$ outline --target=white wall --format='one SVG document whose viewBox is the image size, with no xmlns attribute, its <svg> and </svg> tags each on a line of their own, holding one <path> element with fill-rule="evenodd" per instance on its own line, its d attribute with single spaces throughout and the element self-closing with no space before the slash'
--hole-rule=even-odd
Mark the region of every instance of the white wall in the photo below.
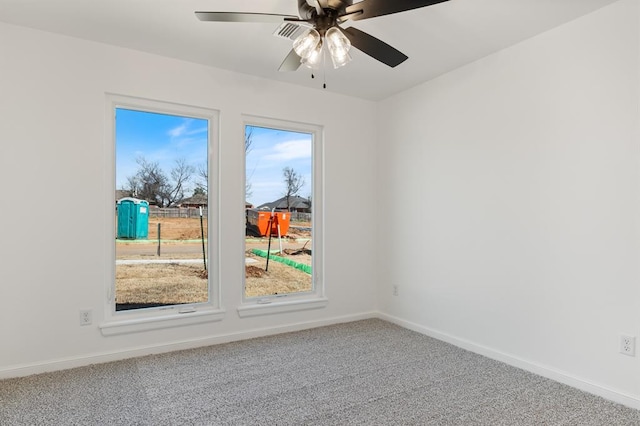
<svg viewBox="0 0 640 426">
<path fill-rule="evenodd" d="M 173 343 L 196 344 L 355 318 L 380 308 L 387 318 L 469 348 L 610 397 L 640 407 L 640 359 L 618 355 L 618 333 L 640 335 L 639 206 L 639 84 L 638 0 L 623 0 L 600 11 L 484 59 L 378 104 L 268 81 L 142 53 L 0 24 L 0 178 L 3 184 L 0 211 L 0 377 L 171 348 Z M 103 338 L 99 330 L 107 266 L 108 236 L 95 231 L 110 215 L 92 206 L 104 204 L 107 170 L 103 156 L 105 91 L 221 110 L 222 203 L 222 288 L 227 315 L 221 322 Z M 235 310 L 240 302 L 243 187 L 240 177 L 243 158 L 239 132 L 242 113 L 325 125 L 325 258 L 328 308 L 264 317 L 239 319 Z M 79 327 L 78 309 L 93 308 L 96 326 Z M 342 214 L 355 198 L 363 212 L 356 225 Z M 366 248 L 379 249 L 379 259 L 371 258 Z M 391 284 L 399 284 L 399 296 L 392 296 Z M 378 153 L 370 147 L 378 136 Z"/>
<path fill-rule="evenodd" d="M 624 0 L 380 103 L 378 123 L 383 123 L 379 137 L 380 188 L 384 188 L 384 205 L 392 208 L 391 225 L 381 220 L 380 263 L 380 308 L 392 320 L 435 336 L 640 408 L 640 359 L 619 354 L 619 332 L 640 336 L 639 214 L 640 192 L 639 90 L 640 86 L 638 0 Z M 392 284 L 399 284 L 399 296 L 392 296 Z"/>
<path fill-rule="evenodd" d="M 375 103 L 268 81 L 147 54 L 8 25 L 0 24 L 0 179 L 2 186 L 0 219 L 0 377 L 142 353 L 157 345 L 164 350 L 177 341 L 198 344 L 366 316 L 376 309 L 375 262 L 364 250 L 352 248 L 375 246 L 375 216 L 374 201 L 375 151 L 370 149 L 374 136 Z M 224 321 L 110 337 L 101 336 L 98 325 L 103 317 L 105 282 L 109 280 L 107 254 L 113 239 L 100 231 L 112 212 L 104 211 L 109 172 L 104 157 L 106 92 L 213 108 L 221 111 L 221 237 L 222 243 L 221 266 Z M 235 309 L 241 302 L 244 188 L 241 180 L 244 155 L 241 113 L 322 125 L 325 131 L 325 280 L 329 307 L 308 311 L 240 319 Z M 357 226 L 345 219 L 344 209 L 353 205 L 354 195 L 360 208 L 374 213 L 360 218 Z M 94 310 L 94 326 L 79 327 L 78 310 L 88 308 Z M 350 235 L 350 244 L 344 244 L 344 235 Z"/>
</svg>

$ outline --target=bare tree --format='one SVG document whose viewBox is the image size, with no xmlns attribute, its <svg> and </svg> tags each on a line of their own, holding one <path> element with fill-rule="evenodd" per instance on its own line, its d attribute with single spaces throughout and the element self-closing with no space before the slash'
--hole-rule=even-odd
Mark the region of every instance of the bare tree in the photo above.
<svg viewBox="0 0 640 426">
<path fill-rule="evenodd" d="M 251 151 L 251 147 L 253 143 L 253 127 L 248 127 L 248 132 L 246 129 L 245 134 L 245 154 L 247 154 Z"/>
<path fill-rule="evenodd" d="M 207 194 L 206 188 L 205 188 L 201 185 L 197 184 L 193 192 L 193 196 L 202 195 L 206 196 Z"/>
<path fill-rule="evenodd" d="M 304 177 L 296 172 L 295 170 L 289 167 L 285 167 L 283 170 L 283 174 L 285 186 L 285 191 L 284 195 L 286 198 L 287 210 L 291 211 L 290 210 L 291 206 L 291 198 L 299 193 L 300 189 L 304 186 L 305 182 Z"/>
<path fill-rule="evenodd" d="M 251 151 L 253 142 L 253 127 L 246 126 L 245 131 L 245 159 L 247 154 Z M 252 185 L 250 181 L 250 176 L 245 181 L 245 199 L 251 198 L 252 192 Z"/>
<path fill-rule="evenodd" d="M 149 162 L 143 157 L 139 157 L 135 160 L 139 166 L 138 170 L 134 176 L 127 177 L 128 190 L 136 197 L 162 206 L 162 195 L 168 183 L 168 178 L 161 169 L 158 162 Z"/>
<path fill-rule="evenodd" d="M 163 197 L 165 206 L 172 206 L 178 201 L 184 198 L 184 194 L 187 186 L 195 172 L 195 168 L 191 165 L 187 164 L 185 158 L 175 159 L 175 167 L 170 171 L 172 182 L 165 188 L 166 191 Z"/>
<path fill-rule="evenodd" d="M 201 181 L 197 184 L 205 189 L 208 187 L 208 168 L 206 163 L 199 165 L 196 173 L 198 177 Z M 251 151 L 251 147 L 253 143 L 253 128 L 249 126 L 249 130 L 245 134 L 245 156 Z M 248 198 L 252 195 L 251 184 L 248 178 L 245 183 L 245 198 Z"/>
<path fill-rule="evenodd" d="M 147 161 L 144 157 L 138 157 L 136 160 L 139 166 L 138 170 L 134 176 L 127 177 L 128 191 L 136 197 L 156 204 L 162 207 L 171 206 L 184 197 L 186 187 L 190 181 L 194 172 L 194 167 L 186 163 L 186 160 L 182 159 L 176 160 L 176 165 L 170 172 L 171 180 L 160 167 L 159 163 Z"/>
<path fill-rule="evenodd" d="M 202 163 L 204 164 L 199 164 L 197 168 L 196 174 L 199 179 L 198 186 L 202 187 L 206 189 L 208 186 L 208 170 L 207 163 Z"/>
</svg>

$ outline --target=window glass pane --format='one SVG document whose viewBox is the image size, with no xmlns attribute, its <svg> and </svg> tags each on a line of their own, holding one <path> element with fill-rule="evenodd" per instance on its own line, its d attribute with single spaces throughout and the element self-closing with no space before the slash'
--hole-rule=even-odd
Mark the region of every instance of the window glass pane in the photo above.
<svg viewBox="0 0 640 426">
<path fill-rule="evenodd" d="M 116 262 L 115 295 L 116 311 L 186 304 L 203 303 L 209 301 L 209 290 L 206 252 L 208 228 L 208 167 L 207 160 L 209 121 L 204 119 L 121 108 L 116 108 L 115 139 L 116 192 L 115 196 Z"/>
<path fill-rule="evenodd" d="M 246 125 L 245 130 L 246 174 L 245 196 L 246 200 L 245 275 L 245 298 L 298 294 L 313 291 L 313 222 L 312 218 L 313 204 L 313 134 L 280 129 Z"/>
</svg>

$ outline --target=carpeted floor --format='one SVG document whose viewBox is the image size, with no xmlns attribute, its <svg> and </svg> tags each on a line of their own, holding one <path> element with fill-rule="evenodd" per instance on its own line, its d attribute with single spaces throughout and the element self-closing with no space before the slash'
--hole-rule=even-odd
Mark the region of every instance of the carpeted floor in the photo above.
<svg viewBox="0 0 640 426">
<path fill-rule="evenodd" d="M 0 425 L 511 425 L 640 425 L 640 412 L 469 352 L 380 320 L 368 320 L 281 335 L 22 378 L 0 381 Z"/>
</svg>

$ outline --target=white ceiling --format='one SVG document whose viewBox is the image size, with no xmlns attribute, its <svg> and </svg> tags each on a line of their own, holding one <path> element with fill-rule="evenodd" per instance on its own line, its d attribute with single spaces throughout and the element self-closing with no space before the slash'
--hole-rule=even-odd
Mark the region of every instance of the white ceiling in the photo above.
<svg viewBox="0 0 640 426">
<path fill-rule="evenodd" d="M 302 66 L 297 72 L 282 73 L 276 70 L 291 48 L 290 41 L 272 36 L 278 25 L 257 23 L 216 23 L 198 21 L 193 12 L 197 10 L 297 14 L 297 0 L 0 0 L 0 21 L 143 51 L 284 82 L 322 89 L 322 74 L 312 81 L 309 71 Z M 434 6 L 397 14 L 354 22 L 354 26 L 390 44 L 409 56 L 409 60 L 393 69 L 358 51 L 353 52 L 353 61 L 344 68 L 326 70 L 327 90 L 367 99 L 379 100 L 411 87 L 612 3 L 617 0 L 451 0 Z"/>
</svg>

